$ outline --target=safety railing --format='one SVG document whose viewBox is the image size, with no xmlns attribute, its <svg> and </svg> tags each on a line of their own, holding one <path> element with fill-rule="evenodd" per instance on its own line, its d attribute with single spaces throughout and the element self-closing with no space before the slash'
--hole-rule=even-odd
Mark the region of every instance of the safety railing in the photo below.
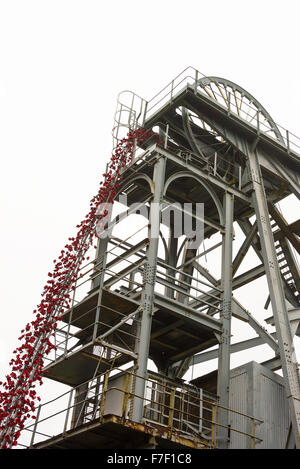
<svg viewBox="0 0 300 469">
<path fill-rule="evenodd" d="M 122 343 L 124 352 L 133 352 L 134 345 L 138 339 L 135 332 L 140 319 L 135 312 L 128 312 L 97 299 L 98 289 L 95 285 L 95 281 L 102 275 L 102 269 L 103 256 L 106 256 L 106 266 L 104 270 L 103 283 L 104 289 L 129 298 L 140 293 L 143 288 L 143 267 L 145 256 L 143 252 L 147 246 L 147 225 L 143 224 L 142 228 L 137 230 L 123 240 L 117 241 L 113 237 L 109 240 L 107 249 L 103 255 L 91 261 L 87 259 L 86 263 L 81 267 L 79 276 L 72 286 L 72 296 L 70 300 L 70 307 L 59 321 L 52 340 L 56 348 L 51 351 L 45 358 L 45 367 L 54 362 L 75 352 L 84 347 L 89 352 L 97 356 L 103 353 L 101 346 L 102 342 L 106 345 L 110 342 L 111 356 L 118 354 L 118 347 L 114 352 L 111 336 L 116 329 Z M 96 294 L 94 301 L 85 306 L 84 301 L 92 297 L 94 290 Z M 129 242 L 140 247 L 137 251 L 128 248 Z M 98 315 L 99 309 L 107 311 L 105 315 Z"/>
<path fill-rule="evenodd" d="M 109 240 L 106 251 L 100 256 L 92 261 L 88 260 L 81 268 L 79 278 L 74 281 L 70 308 L 66 311 L 58 325 L 53 337 L 55 348 L 45 358 L 45 367 L 82 349 L 89 353 L 105 358 L 101 345 L 105 347 L 110 343 L 112 358 L 121 351 L 129 354 L 133 354 L 138 339 L 137 332 L 140 319 L 138 311 L 145 282 L 144 276 L 147 260 L 146 253 L 149 242 L 148 223 L 144 224 L 144 219 L 140 218 L 142 226 L 133 233 L 121 240 L 112 236 Z M 221 302 L 222 290 L 217 284 L 213 286 L 200 275 L 190 275 L 185 269 L 185 264 L 176 268 L 168 264 L 165 259 L 158 257 L 154 289 L 155 293 L 166 296 L 172 300 L 187 304 L 194 308 L 196 313 L 205 313 L 208 308 L 217 315 L 221 312 L 222 306 Z M 103 287 L 105 292 L 120 295 L 128 300 L 130 308 L 136 303 L 136 309 L 130 310 L 119 308 L 109 302 L 98 298 L 98 287 L 93 288 L 100 275 L 103 275 Z M 221 241 L 202 252 L 200 247 L 194 261 L 221 247 Z M 165 240 L 162 234 L 159 244 L 163 253 Z M 120 222 L 129 225 L 127 217 Z M 123 345 L 114 349 L 114 344 L 120 344 L 120 340 Z M 102 256 L 106 257 L 106 262 L 104 268 Z M 185 245 L 182 241 L 181 254 Z M 166 203 L 165 208 L 171 208 Z M 117 340 L 113 333 L 117 333 Z"/>
<path fill-rule="evenodd" d="M 141 126 L 145 119 L 147 104 L 146 100 L 142 98 L 136 94 L 130 91 L 125 90 L 119 93 L 117 100 L 117 106 L 114 117 L 114 125 L 112 130 L 113 142 L 113 149 L 117 146 L 118 142 L 127 136 L 129 130 L 134 130 Z"/>
<path fill-rule="evenodd" d="M 148 101 L 130 92 L 125 92 L 126 94 L 131 93 L 131 103 L 128 98 L 125 105 L 122 102 L 122 93 L 118 98 L 118 103 L 113 131 L 115 145 L 118 140 L 118 133 L 120 128 L 124 132 L 134 128 L 145 126 L 150 119 L 164 106 L 171 105 L 175 98 L 187 88 L 193 90 L 195 94 L 199 93 L 216 102 L 227 111 L 228 115 L 233 114 L 245 121 L 259 133 L 263 133 L 279 143 L 288 151 L 300 153 L 300 138 L 282 126 L 275 122 L 254 98 L 247 96 L 232 85 L 225 86 L 224 84 L 215 82 L 201 72 L 190 66 L 185 69 L 173 79 L 161 90 Z"/>
<path fill-rule="evenodd" d="M 242 428 L 238 428 L 233 425 L 227 426 L 229 437 L 234 431 L 245 440 L 245 448 L 248 444 L 253 448 L 262 441 L 256 434 L 256 426 L 263 424 L 261 420 L 238 411 L 219 405 L 216 396 L 188 385 L 179 386 L 171 381 L 159 377 L 150 371 L 147 378 L 142 378 L 145 383 L 145 393 L 143 398 L 144 408 L 143 424 L 148 424 L 162 430 L 163 437 L 172 438 L 173 434 L 201 442 L 204 447 L 213 448 L 217 447 L 218 435 L 218 429 L 226 426 L 218 422 L 218 413 L 221 409 L 227 411 L 229 415 L 229 422 L 233 421 L 232 416 L 237 416 Z M 80 385 L 76 388 L 62 394 L 56 398 L 39 406 L 35 421 L 26 426 L 21 446 L 31 447 L 59 435 L 63 437 L 65 433 L 74 430 L 79 427 L 93 423 L 99 424 L 103 423 L 106 416 L 114 415 L 120 418 L 119 423 L 125 425 L 131 420 L 134 400 L 142 398 L 135 394 L 135 384 L 137 376 L 132 369 L 124 371 L 119 369 L 114 370 Z"/>
</svg>

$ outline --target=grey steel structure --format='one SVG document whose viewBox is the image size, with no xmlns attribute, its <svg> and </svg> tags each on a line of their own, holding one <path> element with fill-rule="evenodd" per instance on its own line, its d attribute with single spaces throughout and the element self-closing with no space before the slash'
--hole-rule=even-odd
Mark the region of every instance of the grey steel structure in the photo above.
<svg viewBox="0 0 300 469">
<path fill-rule="evenodd" d="M 80 284 L 75 285 L 73 307 L 63 316 L 63 326 L 56 332 L 57 350 L 47 366 L 48 377 L 72 387 L 65 406 L 63 429 L 54 437 L 42 438 L 41 424 L 50 416 L 39 414 L 32 433 L 30 447 L 113 447 L 163 447 L 232 448 L 231 434 L 242 432 L 252 448 L 261 441 L 255 434 L 255 426 L 264 424 L 259 415 L 238 414 L 241 418 L 250 420 L 253 429 L 248 432 L 228 426 L 234 409 L 230 405 L 230 354 L 266 343 L 275 354 L 271 360 L 263 360 L 263 366 L 273 371 L 281 369 L 291 423 L 289 436 L 283 447 L 300 447 L 300 381 L 293 340 L 300 332 L 300 276 L 296 257 L 300 252 L 300 219 L 289 225 L 277 206 L 280 201 L 293 193 L 299 200 L 300 162 L 298 139 L 278 126 L 259 102 L 245 90 L 231 81 L 216 77 L 205 77 L 190 66 L 151 100 L 147 101 L 130 92 L 120 93 L 113 132 L 115 145 L 129 130 L 140 128 L 156 130 L 163 144 L 150 139 L 136 151 L 132 163 L 123 170 L 119 201 L 127 203 L 128 210 L 108 224 L 105 237 L 100 240 L 95 260 L 87 265 Z M 234 291 L 263 276 L 267 278 L 266 307 L 271 304 L 273 314 L 268 322 L 276 327 L 272 334 L 234 297 Z M 179 204 L 182 208 L 181 215 L 190 206 L 193 222 L 197 221 L 196 204 L 204 204 L 203 231 L 204 244 L 216 239 L 207 249 L 194 246 L 195 232 L 191 230 L 180 237 L 176 236 L 176 219 Z M 182 380 L 190 366 L 206 362 L 217 357 L 216 390 L 210 392 L 203 377 L 199 388 Z M 249 324 L 258 336 L 239 342 L 232 338 L 232 317 Z M 139 209 L 144 219 L 144 227 L 123 238 L 121 226 Z M 201 261 L 213 251 L 219 252 L 220 276 L 216 277 Z M 238 270 L 250 248 L 254 249 L 258 265 L 239 274 Z M 237 254 L 233 257 L 234 225 L 241 227 L 244 237 Z M 149 371 L 149 358 L 156 364 L 157 372 Z M 89 287 L 76 300 L 76 294 L 84 285 Z M 144 229 L 145 238 L 133 238 Z"/>
</svg>

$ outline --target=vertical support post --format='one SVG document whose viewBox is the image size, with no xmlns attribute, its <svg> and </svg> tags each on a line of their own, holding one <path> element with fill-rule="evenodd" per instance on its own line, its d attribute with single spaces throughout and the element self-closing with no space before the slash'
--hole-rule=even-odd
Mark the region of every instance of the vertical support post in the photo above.
<svg viewBox="0 0 300 469">
<path fill-rule="evenodd" d="M 198 429 L 199 433 L 202 433 L 203 427 L 203 406 L 203 390 L 201 387 L 199 390 L 199 425 Z"/>
<path fill-rule="evenodd" d="M 290 131 L 286 130 L 286 145 L 288 153 L 290 152 L 290 143 L 289 136 L 289 132 Z"/>
<path fill-rule="evenodd" d="M 239 190 L 241 190 L 242 184 L 242 169 L 240 165 L 238 168 L 238 175 L 239 173 L 238 180 L 238 186 Z"/>
<path fill-rule="evenodd" d="M 105 374 L 104 379 L 102 391 L 102 396 L 100 408 L 100 412 L 99 421 L 102 422 L 103 417 L 105 409 L 105 405 L 107 393 L 108 388 L 109 372 L 108 370 Z"/>
<path fill-rule="evenodd" d="M 169 239 L 168 244 L 168 256 L 167 263 L 171 266 L 176 268 L 177 253 L 178 247 L 178 239 L 175 235 L 174 224 L 174 214 L 175 213 L 171 212 L 170 221 Z M 169 287 L 166 287 L 165 291 L 166 297 L 174 299 L 174 289 Z M 168 267 L 167 270 L 167 275 L 168 275 L 175 278 L 176 276 L 176 271 Z"/>
<path fill-rule="evenodd" d="M 136 376 L 135 395 L 133 405 L 133 420 L 137 422 L 141 422 L 143 417 L 144 397 L 145 387 L 147 375 L 147 368 L 150 340 L 152 320 L 153 300 L 156 272 L 159 237 L 162 198 L 165 178 L 165 159 L 161 157 L 157 161 L 154 168 L 153 182 L 154 184 L 154 195 L 151 203 L 150 212 L 149 237 L 150 240 L 147 252 L 147 260 L 145 264 L 144 277 L 144 288 L 142 298 L 142 311 L 139 338 L 137 349 L 138 358 L 137 363 Z"/>
<path fill-rule="evenodd" d="M 248 153 L 250 174 L 252 179 L 253 191 L 252 197 L 257 219 L 258 228 L 262 249 L 263 258 L 270 295 L 280 355 L 285 386 L 296 443 L 296 447 L 300 450 L 300 385 L 299 374 L 289 319 L 286 304 L 282 280 L 275 249 L 274 240 L 269 215 L 267 202 L 260 168 L 258 160 L 257 150 L 249 149 Z"/>
<path fill-rule="evenodd" d="M 216 175 L 217 171 L 217 152 L 215 152 L 214 157 L 214 167 L 213 172 L 214 176 Z"/>
<path fill-rule="evenodd" d="M 174 80 L 172 80 L 171 84 L 170 99 L 170 103 L 172 103 L 173 99 L 173 94 L 174 84 Z"/>
<path fill-rule="evenodd" d="M 257 113 L 256 117 L 257 125 L 257 134 L 261 133 L 260 132 L 260 119 L 259 121 L 260 117 L 260 110 L 258 110 Z"/>
<path fill-rule="evenodd" d="M 70 392 L 68 403 L 68 405 L 65 420 L 64 426 L 63 433 L 65 433 L 67 429 L 69 416 L 70 412 L 71 406 L 74 390 L 73 388 Z"/>
<path fill-rule="evenodd" d="M 107 251 L 110 233 L 107 233 L 107 236 L 99 239 L 98 243 L 97 252 L 95 260 L 96 264 L 96 269 L 99 273 L 92 282 L 92 289 L 99 288 L 98 298 L 97 303 L 94 326 L 93 335 L 93 342 L 97 338 L 98 332 L 98 325 L 100 313 L 102 297 L 102 289 L 104 281 L 105 269 L 106 269 Z M 109 211 L 107 218 L 107 223 L 111 222 L 112 209 L 110 206 Z"/>
<path fill-rule="evenodd" d="M 71 429 L 75 428 L 84 423 L 84 417 L 85 417 L 84 413 L 86 405 L 86 401 L 89 389 L 89 383 L 83 383 L 75 388 L 75 393 L 73 411 L 71 423 Z"/>
<path fill-rule="evenodd" d="M 195 70 L 195 79 L 194 86 L 194 90 L 195 94 L 197 91 L 198 83 L 199 77 L 198 79 L 199 74 L 198 70 Z"/>
<path fill-rule="evenodd" d="M 171 436 L 173 428 L 174 420 L 173 422 L 174 414 L 175 395 L 175 390 L 174 388 L 170 388 L 170 398 L 169 407 L 168 420 L 168 424 L 170 435 Z"/>
<path fill-rule="evenodd" d="M 165 133 L 164 148 L 167 149 L 168 144 L 169 124 L 167 124 Z"/>
<path fill-rule="evenodd" d="M 234 196 L 226 191 L 224 197 L 225 233 L 223 236 L 222 253 L 222 273 L 223 303 L 221 316 L 222 326 L 222 331 L 220 341 L 218 359 L 218 376 L 217 391 L 219 398 L 219 405 L 229 408 L 229 392 L 230 370 L 230 347 L 231 327 L 232 305 L 232 252 L 233 230 L 233 218 Z M 218 424 L 223 426 L 217 426 L 217 439 L 219 448 L 228 448 L 228 410 L 221 407 L 218 410 Z"/>
<path fill-rule="evenodd" d="M 145 104 L 144 105 L 144 110 L 142 123 L 142 127 L 144 127 L 146 119 L 148 105 L 148 101 L 143 100 Z"/>
</svg>

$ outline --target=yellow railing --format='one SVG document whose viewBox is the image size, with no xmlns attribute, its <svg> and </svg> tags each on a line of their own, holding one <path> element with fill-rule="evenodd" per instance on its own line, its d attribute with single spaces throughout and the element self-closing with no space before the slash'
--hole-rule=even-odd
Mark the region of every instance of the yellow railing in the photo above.
<svg viewBox="0 0 300 469">
<path fill-rule="evenodd" d="M 256 444 L 262 441 L 256 434 L 255 427 L 263 422 L 254 417 L 220 405 L 214 396 L 191 386 L 177 386 L 172 382 L 161 378 L 150 372 L 145 380 L 144 411 L 143 424 L 156 428 L 169 438 L 173 436 L 187 438 L 207 448 L 217 448 L 218 430 L 222 427 L 228 428 L 228 436 L 234 431 L 245 439 L 245 446 L 255 448 Z M 142 399 L 134 392 L 136 378 L 141 378 L 131 370 L 114 369 L 83 384 L 40 406 L 38 410 L 37 420 L 25 428 L 29 437 L 23 446 L 30 447 L 52 437 L 55 430 L 55 435 L 62 435 L 83 425 L 97 422 L 101 424 L 108 415 L 116 415 L 120 420 L 121 424 L 126 425 L 132 421 L 132 410 L 136 399 Z M 218 421 L 218 413 L 220 409 L 227 410 L 231 422 L 231 416 L 237 415 L 244 420 L 243 429 L 246 425 L 249 431 L 231 426 L 221 425 Z"/>
</svg>

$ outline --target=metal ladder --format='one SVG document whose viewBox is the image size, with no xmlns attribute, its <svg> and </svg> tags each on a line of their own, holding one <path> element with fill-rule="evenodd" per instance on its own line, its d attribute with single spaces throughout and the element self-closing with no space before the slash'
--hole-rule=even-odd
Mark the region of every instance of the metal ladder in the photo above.
<svg viewBox="0 0 300 469">
<path fill-rule="evenodd" d="M 281 238 L 283 239 L 278 239 L 274 242 L 275 246 L 276 254 L 282 279 L 285 285 L 289 290 L 293 296 L 296 303 L 300 302 L 299 292 L 300 288 L 300 274 L 292 252 L 285 238 Z M 273 233 L 281 229 L 280 228 L 270 214 L 270 220 Z"/>
</svg>

